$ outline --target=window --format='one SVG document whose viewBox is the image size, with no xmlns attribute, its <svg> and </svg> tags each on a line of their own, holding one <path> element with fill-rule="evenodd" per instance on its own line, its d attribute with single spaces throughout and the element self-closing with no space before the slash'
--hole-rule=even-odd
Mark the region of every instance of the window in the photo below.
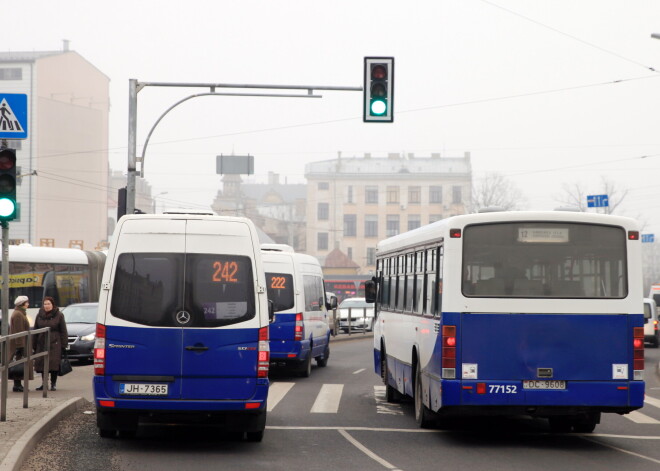
<svg viewBox="0 0 660 471">
<path fill-rule="evenodd" d="M 430 186 L 429 189 L 429 203 L 434 204 L 442 203 L 442 186 Z"/>
<path fill-rule="evenodd" d="M 329 188 L 329 183 L 327 182 L 318 182 L 318 190 L 328 190 Z"/>
<path fill-rule="evenodd" d="M 22 68 L 0 68 L 0 80 L 22 80 Z"/>
<path fill-rule="evenodd" d="M 465 228 L 463 238 L 463 294 L 467 296 L 488 297 L 620 299 L 627 296 L 628 290 L 626 255 L 626 232 L 619 227 L 576 223 L 536 222 L 512 222 L 469 226 Z"/>
<path fill-rule="evenodd" d="M 432 214 L 430 215 L 429 216 L 429 223 L 432 223 L 440 220 L 443 218 L 442 214 Z"/>
<path fill-rule="evenodd" d="M 352 237 L 356 236 L 357 216 L 353 214 L 345 214 L 344 217 L 344 233 L 343 231 L 344 236 L 352 236 Z"/>
<path fill-rule="evenodd" d="M 328 233 L 324 232 L 319 232 L 317 235 L 317 250 L 327 250 L 328 248 Z"/>
<path fill-rule="evenodd" d="M 387 186 L 386 192 L 387 200 L 387 204 L 398 204 L 399 202 L 399 187 L 397 186 Z"/>
<path fill-rule="evenodd" d="M 322 303 L 324 303 L 324 292 L 322 280 L 319 276 L 307 275 L 303 275 L 303 282 L 304 286 L 305 308 L 306 311 L 322 311 Z"/>
<path fill-rule="evenodd" d="M 253 318 L 256 312 L 251 261 L 248 257 L 210 254 L 156 253 L 123 253 L 118 258 L 111 303 L 111 312 L 118 318 L 144 325 L 170 327 L 214 327 L 233 324 Z M 184 310 L 190 313 L 190 321 L 184 325 L 178 323 L 175 313 Z"/>
<path fill-rule="evenodd" d="M 378 202 L 378 187 L 376 186 L 366 186 L 365 189 L 365 203 L 370 204 L 377 204 Z"/>
<path fill-rule="evenodd" d="M 378 237 L 378 215 L 365 215 L 365 237 Z"/>
<path fill-rule="evenodd" d="M 293 276 L 289 274 L 275 273 L 266 273 L 267 294 L 268 300 L 273 302 L 274 312 L 278 312 L 293 308 L 294 306 Z"/>
<path fill-rule="evenodd" d="M 421 200 L 421 187 L 419 186 L 412 186 L 408 188 L 408 204 L 420 204 Z"/>
<path fill-rule="evenodd" d="M 386 226 L 386 237 L 391 237 L 395 235 L 399 234 L 399 215 L 387 215 Z"/>
<path fill-rule="evenodd" d="M 462 203 L 462 187 L 460 186 L 453 186 L 452 189 L 452 203 L 454 204 L 458 204 Z"/>
<path fill-rule="evenodd" d="M 421 215 L 408 215 L 408 230 L 412 230 L 420 227 L 421 225 Z"/>
<path fill-rule="evenodd" d="M 370 266 L 375 265 L 376 259 L 376 249 L 374 248 L 367 248 L 367 265 Z"/>
<path fill-rule="evenodd" d="M 317 216 L 318 220 L 328 220 L 329 218 L 329 204 L 327 203 L 318 203 L 317 210 Z"/>
<path fill-rule="evenodd" d="M 346 191 L 346 203 L 353 203 L 353 186 L 347 186 Z"/>
</svg>

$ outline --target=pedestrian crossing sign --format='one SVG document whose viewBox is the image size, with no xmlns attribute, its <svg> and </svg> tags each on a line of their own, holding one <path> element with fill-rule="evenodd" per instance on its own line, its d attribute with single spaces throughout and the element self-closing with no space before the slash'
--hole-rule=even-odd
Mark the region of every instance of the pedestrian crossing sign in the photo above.
<svg viewBox="0 0 660 471">
<path fill-rule="evenodd" d="M 27 139 L 28 135 L 28 125 L 27 94 L 4 94 L 0 93 L 0 139 Z"/>
</svg>

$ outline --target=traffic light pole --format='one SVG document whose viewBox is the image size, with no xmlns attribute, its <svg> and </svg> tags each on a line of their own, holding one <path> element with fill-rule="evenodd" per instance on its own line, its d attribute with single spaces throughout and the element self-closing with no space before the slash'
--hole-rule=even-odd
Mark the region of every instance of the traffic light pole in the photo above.
<svg viewBox="0 0 660 471">
<path fill-rule="evenodd" d="M 292 85 L 227 84 L 199 83 L 139 82 L 135 79 L 129 79 L 128 159 L 127 178 L 126 214 L 135 214 L 137 163 L 140 163 L 140 175 L 144 177 L 144 160 L 147 146 L 152 133 L 157 125 L 167 113 L 177 106 L 190 99 L 203 96 L 236 96 L 302 98 L 321 98 L 321 95 L 314 95 L 314 90 L 343 91 L 363 91 L 362 87 L 322 86 Z M 138 92 L 147 86 L 191 88 L 208 88 L 210 92 L 190 95 L 174 104 L 162 114 L 151 128 L 142 150 L 142 156 L 138 159 L 136 153 L 137 98 Z M 228 92 L 216 92 L 216 88 L 231 89 L 294 90 L 299 93 L 282 94 L 266 93 Z M 300 93 L 307 90 L 307 94 Z"/>
<path fill-rule="evenodd" d="M 9 262 L 8 258 L 9 252 L 9 223 L 6 221 L 1 221 L 2 231 L 2 286 L 1 297 L 2 319 L 0 332 L 3 337 L 9 334 Z"/>
</svg>

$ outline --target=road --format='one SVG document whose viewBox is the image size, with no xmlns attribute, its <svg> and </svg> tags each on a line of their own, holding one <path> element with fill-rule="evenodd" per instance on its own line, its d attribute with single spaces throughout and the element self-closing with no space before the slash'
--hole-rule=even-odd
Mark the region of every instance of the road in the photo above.
<svg viewBox="0 0 660 471">
<path fill-rule="evenodd" d="M 439 430 L 420 430 L 415 426 L 412 403 L 386 404 L 379 378 L 372 372 L 372 339 L 357 339 L 333 344 L 332 354 L 327 368 L 314 367 L 311 378 L 295 378 L 279 373 L 273 373 L 266 434 L 262 443 L 247 443 L 230 436 L 219 435 L 214 429 L 176 426 L 143 426 L 135 439 L 100 439 L 96 433 L 93 415 L 77 415 L 45 441 L 51 454 L 54 442 L 61 444 L 60 456 L 66 456 L 59 469 L 90 469 L 104 462 L 106 469 L 121 470 L 206 469 L 290 471 L 357 469 L 362 471 L 451 469 L 524 470 L 578 470 L 589 469 L 626 471 L 654 469 L 660 467 L 660 382 L 655 372 L 660 356 L 660 349 L 646 349 L 647 404 L 641 411 L 625 416 L 604 414 L 602 422 L 592 434 L 551 434 L 546 420 L 522 417 L 504 418 L 475 418 L 447 423 Z"/>
</svg>

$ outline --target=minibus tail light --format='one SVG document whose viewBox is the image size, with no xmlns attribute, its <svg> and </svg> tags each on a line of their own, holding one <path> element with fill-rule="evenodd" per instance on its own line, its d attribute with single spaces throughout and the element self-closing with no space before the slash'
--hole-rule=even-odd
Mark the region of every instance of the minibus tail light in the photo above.
<svg viewBox="0 0 660 471">
<path fill-rule="evenodd" d="M 297 313 L 295 318 L 294 335 L 294 341 L 298 341 L 302 340 L 303 336 L 303 314 L 301 313 Z"/>
<path fill-rule="evenodd" d="M 643 373 L 645 365 L 644 362 L 644 327 L 633 327 L 633 379 L 643 378 Z"/>
<path fill-rule="evenodd" d="M 257 378 L 267 378 L 269 371 L 270 356 L 269 345 L 269 336 L 268 327 L 262 327 L 259 331 L 258 353 L 257 370 Z"/>
<path fill-rule="evenodd" d="M 94 371 L 95 375 L 105 375 L 106 332 L 106 326 L 97 322 L 96 329 L 96 337 L 94 347 Z"/>
</svg>

